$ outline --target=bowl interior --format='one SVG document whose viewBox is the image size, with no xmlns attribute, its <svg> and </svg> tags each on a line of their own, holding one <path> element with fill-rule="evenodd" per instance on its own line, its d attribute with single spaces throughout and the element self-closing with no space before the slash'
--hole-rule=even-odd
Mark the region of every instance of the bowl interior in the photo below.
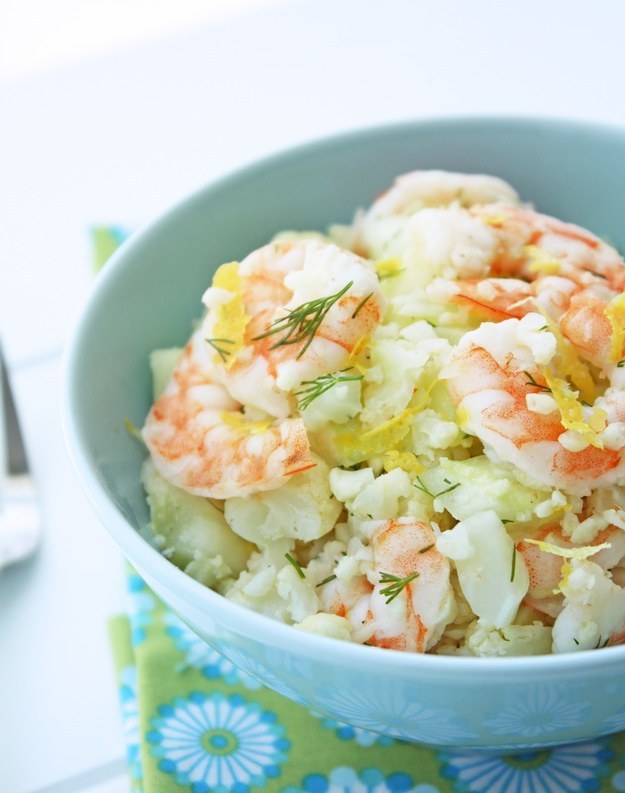
<svg viewBox="0 0 625 793">
<path fill-rule="evenodd" d="M 625 251 L 625 226 L 622 207 L 625 203 L 625 133 L 619 130 L 570 123 L 530 120 L 477 118 L 418 123 L 375 129 L 324 141 L 263 161 L 194 195 L 126 243 L 106 267 L 77 331 L 69 353 L 67 408 L 71 435 L 80 447 L 80 456 L 118 510 L 135 529 L 143 530 L 149 517 L 138 474 L 144 450 L 125 430 L 126 417 L 140 427 L 151 402 L 148 354 L 156 348 L 183 344 L 190 333 L 192 320 L 201 314 L 201 298 L 218 264 L 241 258 L 282 229 L 324 229 L 331 223 L 350 221 L 356 208 L 365 206 L 399 174 L 408 170 L 433 168 L 495 174 L 507 180 L 539 210 L 585 226 Z"/>
</svg>

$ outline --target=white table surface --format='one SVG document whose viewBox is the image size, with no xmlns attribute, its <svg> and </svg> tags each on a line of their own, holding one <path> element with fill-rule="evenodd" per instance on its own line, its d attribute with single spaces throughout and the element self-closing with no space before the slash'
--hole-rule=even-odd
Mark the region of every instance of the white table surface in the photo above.
<svg viewBox="0 0 625 793">
<path fill-rule="evenodd" d="M 88 228 L 93 223 L 141 224 L 211 178 L 272 151 L 336 131 L 384 122 L 439 115 L 491 113 L 547 115 L 625 124 L 623 97 L 625 6 L 620 0 L 527 0 L 523 3 L 440 0 L 303 0 L 283 4 L 115 55 L 0 86 L 0 330 L 8 357 L 45 516 L 43 541 L 36 558 L 0 574 L 0 792 L 5 793 L 124 793 L 128 790 L 106 620 L 124 607 L 122 559 L 81 494 L 64 449 L 59 418 L 60 352 L 92 284 Z"/>
</svg>

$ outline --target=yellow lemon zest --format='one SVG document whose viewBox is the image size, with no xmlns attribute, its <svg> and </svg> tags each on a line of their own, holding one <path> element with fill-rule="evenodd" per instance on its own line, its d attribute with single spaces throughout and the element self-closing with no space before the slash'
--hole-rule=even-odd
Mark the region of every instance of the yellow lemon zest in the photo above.
<svg viewBox="0 0 625 793">
<path fill-rule="evenodd" d="M 225 411 L 220 414 L 221 421 L 229 427 L 239 432 L 247 433 L 253 435 L 264 432 L 271 427 L 271 420 L 251 421 L 247 420 L 243 414 L 235 411 Z"/>
<path fill-rule="evenodd" d="M 496 227 L 500 227 L 510 219 L 510 215 L 499 213 L 500 214 L 485 215 L 480 217 L 485 225 Z"/>
<path fill-rule="evenodd" d="M 615 362 L 620 361 L 625 343 L 625 293 L 621 293 L 610 302 L 603 311 L 609 320 L 612 328 L 611 359 Z"/>
<path fill-rule="evenodd" d="M 227 353 L 225 364 L 226 369 L 230 369 L 234 363 L 237 355 L 244 346 L 244 333 L 249 320 L 243 301 L 241 281 L 237 262 L 230 262 L 220 266 L 213 277 L 213 286 L 231 292 L 233 296 L 230 300 L 220 303 L 215 310 L 216 319 L 212 327 L 212 336 L 217 339 L 225 339 L 232 343 L 224 347 Z M 216 353 L 214 360 L 219 363 L 221 357 Z"/>
<path fill-rule="evenodd" d="M 552 592 L 555 595 L 563 593 L 564 587 L 568 585 L 569 578 L 574 569 L 572 565 L 564 558 L 561 568 L 561 579 L 558 585 Z"/>
<path fill-rule="evenodd" d="M 348 359 L 351 367 L 357 370 L 359 374 L 366 375 L 367 368 L 363 362 L 361 355 L 364 350 L 370 342 L 370 338 L 367 336 L 362 336 L 357 341 L 351 351 Z"/>
<path fill-rule="evenodd" d="M 374 428 L 363 433 L 359 427 L 350 431 L 337 433 L 335 437 L 335 444 L 338 452 L 345 464 L 354 464 L 375 456 L 384 454 L 389 450 L 395 449 L 408 433 L 410 428 L 410 424 L 414 411 L 407 408 L 398 415 Z"/>
<path fill-rule="evenodd" d="M 402 452 L 398 450 L 390 450 L 385 453 L 383 462 L 384 470 L 388 472 L 397 468 L 400 468 L 413 476 L 416 476 L 426 471 L 426 468 L 422 465 L 414 454 L 410 452 Z"/>
<path fill-rule="evenodd" d="M 434 380 L 419 396 L 416 402 L 397 415 L 375 427 L 364 432 L 352 427 L 349 431 L 337 433 L 334 439 L 335 446 L 339 454 L 343 459 L 344 464 L 354 464 L 374 456 L 383 455 L 391 451 L 398 451 L 397 447 L 409 432 L 412 419 L 414 415 L 423 409 L 427 402 L 431 391 L 438 381 Z"/>
<path fill-rule="evenodd" d="M 569 559 L 584 560 L 604 549 L 611 548 L 611 544 L 607 542 L 591 546 L 584 546 L 569 548 L 560 546 L 540 540 L 530 539 L 525 539 L 524 542 L 538 546 L 541 551 L 559 556 L 565 559 Z"/>
<path fill-rule="evenodd" d="M 375 263 L 375 268 L 378 278 L 386 278 L 398 275 L 404 269 L 402 260 L 396 257 L 381 260 Z"/>
<path fill-rule="evenodd" d="M 470 414 L 467 408 L 461 406 L 456 409 L 456 422 L 461 429 L 464 428 L 469 421 L 470 417 Z"/>
<path fill-rule="evenodd" d="M 531 539 L 525 539 L 524 542 L 538 546 L 541 551 L 561 557 L 563 560 L 561 571 L 562 577 L 557 588 L 553 590 L 553 594 L 559 594 L 567 584 L 570 576 L 574 569 L 568 560 L 573 559 L 580 561 L 584 560 L 607 548 L 611 548 L 611 544 L 607 542 L 592 546 L 585 546 L 573 548 L 567 548 L 543 541 Z"/>
<path fill-rule="evenodd" d="M 573 390 L 567 381 L 552 374 L 549 370 L 545 368 L 544 377 L 560 412 L 562 424 L 566 429 L 576 431 L 591 445 L 602 450 L 603 444 L 597 434 L 607 427 L 607 413 L 600 408 L 594 407 L 589 418 L 585 419 L 582 405 L 578 399 L 579 392 Z"/>
<path fill-rule="evenodd" d="M 536 310 L 542 314 L 548 327 L 548 331 L 552 333 L 556 340 L 557 352 L 557 368 L 559 373 L 570 380 L 579 390 L 581 398 L 588 403 L 594 402 L 596 395 L 595 382 L 587 365 L 580 359 L 571 343 L 563 335 L 557 323 L 553 321 L 541 307 L 536 306 Z"/>
<path fill-rule="evenodd" d="M 404 429 L 408 429 L 407 424 L 414 414 L 414 409 L 406 408 L 399 414 L 376 427 L 363 433 L 360 440 L 369 440 L 380 436 L 384 436 L 388 434 L 393 434 L 396 428 Z M 401 438 L 405 433 L 403 431 Z"/>
<path fill-rule="evenodd" d="M 547 275 L 554 275 L 559 273 L 561 268 L 561 261 L 538 246 L 530 245 L 526 245 L 524 251 L 529 261 L 528 268 L 529 272 L 536 273 L 541 273 Z"/>
</svg>

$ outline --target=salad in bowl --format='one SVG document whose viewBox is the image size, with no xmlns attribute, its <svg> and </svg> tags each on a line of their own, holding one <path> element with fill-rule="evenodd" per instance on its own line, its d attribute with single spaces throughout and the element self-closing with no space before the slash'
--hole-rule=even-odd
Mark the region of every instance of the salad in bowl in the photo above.
<svg viewBox="0 0 625 793">
<path fill-rule="evenodd" d="M 577 652 L 625 643 L 625 263 L 616 249 L 589 231 L 533 210 L 504 180 L 486 175 L 424 170 L 402 174 L 348 225 L 331 225 L 326 232 L 284 231 L 240 260 L 220 265 L 202 298 L 205 312 L 184 348 L 156 349 L 151 356 L 155 399 L 140 434 L 150 453 L 142 469 L 153 539 L 162 553 L 192 577 L 238 604 L 314 634 L 411 653 L 493 657 Z"/>
</svg>

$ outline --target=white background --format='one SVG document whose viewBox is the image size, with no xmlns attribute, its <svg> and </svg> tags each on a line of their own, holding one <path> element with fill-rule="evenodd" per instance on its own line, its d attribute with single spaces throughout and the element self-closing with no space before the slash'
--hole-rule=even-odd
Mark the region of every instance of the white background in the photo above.
<svg viewBox="0 0 625 793">
<path fill-rule="evenodd" d="M 124 607 L 121 559 L 80 493 L 63 446 L 59 417 L 60 351 L 91 285 L 88 227 L 95 223 L 141 224 L 211 178 L 269 152 L 337 131 L 389 121 L 444 115 L 491 113 L 545 115 L 625 124 L 624 80 L 625 74 L 625 4 L 617 0 L 527 0 L 523 3 L 447 0 L 329 0 L 194 2 L 4 0 L 0 12 L 0 332 L 7 352 L 44 511 L 44 538 L 38 556 L 0 575 L 0 790 L 5 793 L 121 793 L 128 790 L 105 619 Z"/>
</svg>

